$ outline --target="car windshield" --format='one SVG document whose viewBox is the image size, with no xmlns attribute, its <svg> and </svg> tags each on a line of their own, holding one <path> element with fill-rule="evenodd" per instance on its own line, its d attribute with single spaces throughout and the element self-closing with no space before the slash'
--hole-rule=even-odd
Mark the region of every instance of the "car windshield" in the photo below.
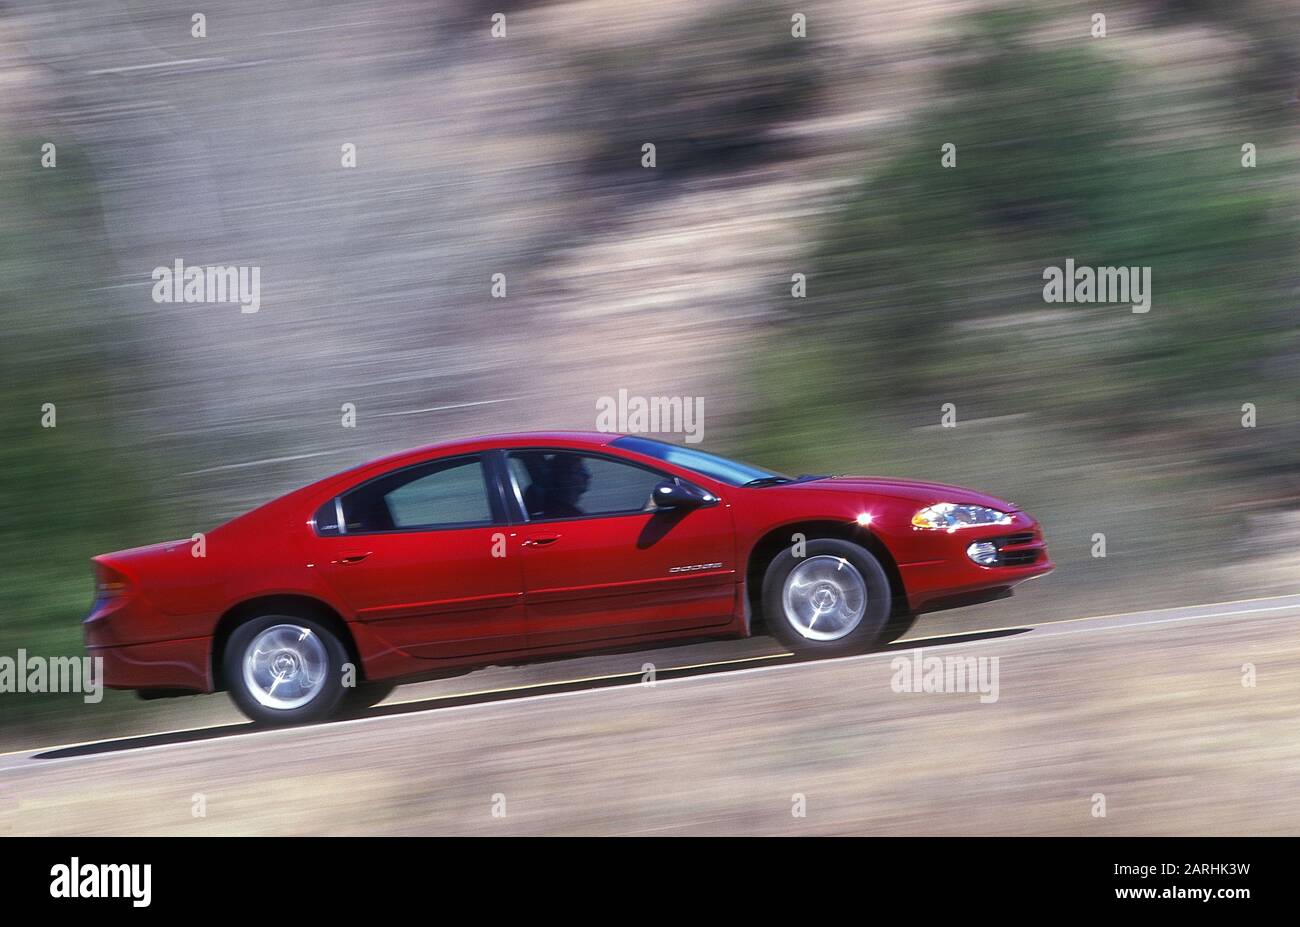
<svg viewBox="0 0 1300 927">
<path fill-rule="evenodd" d="M 695 471 L 713 479 L 734 486 L 740 486 L 751 483 L 758 485 L 777 482 L 788 482 L 790 478 L 775 472 L 694 449 L 636 436 L 625 436 L 612 441 L 611 445 L 646 455 L 671 464 Z"/>
</svg>

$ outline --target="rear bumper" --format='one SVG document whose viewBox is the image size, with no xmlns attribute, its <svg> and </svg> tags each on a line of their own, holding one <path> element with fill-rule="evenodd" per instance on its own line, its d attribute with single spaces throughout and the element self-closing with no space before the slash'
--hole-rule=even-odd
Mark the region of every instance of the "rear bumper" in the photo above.
<svg viewBox="0 0 1300 927">
<path fill-rule="evenodd" d="M 88 646 L 90 657 L 103 659 L 103 684 L 113 689 L 183 689 L 198 692 L 209 692 L 213 690 L 210 667 L 211 637 L 114 646 Z"/>
<path fill-rule="evenodd" d="M 936 531 L 933 546 L 936 556 L 930 560 L 898 564 L 910 610 L 915 614 L 1002 597 L 1018 584 L 1050 573 L 1055 566 L 1048 556 L 1040 525 L 1026 513 L 1016 513 L 1010 525 L 962 529 L 949 533 Z M 971 560 L 966 552 L 971 543 L 992 540 L 1011 565 L 983 566 Z"/>
<path fill-rule="evenodd" d="M 213 691 L 210 659 L 212 636 L 190 636 L 155 639 L 169 633 L 175 636 L 174 618 L 160 613 L 144 595 L 134 592 L 129 595 L 96 600 L 83 623 L 84 640 L 90 657 L 103 659 L 103 681 L 106 686 L 117 689 L 180 689 L 201 692 Z"/>
</svg>

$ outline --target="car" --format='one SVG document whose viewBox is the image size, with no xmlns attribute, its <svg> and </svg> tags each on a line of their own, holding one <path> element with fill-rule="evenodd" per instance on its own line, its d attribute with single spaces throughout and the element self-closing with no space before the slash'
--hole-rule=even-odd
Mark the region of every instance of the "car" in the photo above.
<svg viewBox="0 0 1300 927">
<path fill-rule="evenodd" d="M 452 675 L 489 665 L 507 665 L 694 638 L 739 638 L 766 631 L 796 655 L 839 656 L 875 649 L 900 636 L 921 613 L 1007 596 L 1015 585 L 1052 571 L 1040 525 L 1014 504 L 967 488 L 880 477 L 789 476 L 643 435 L 555 432 L 484 437 L 435 445 L 388 456 L 286 494 L 201 536 L 93 557 L 96 597 L 83 627 L 90 654 L 103 659 L 103 683 L 150 698 L 225 690 L 248 718 L 266 724 L 311 722 L 362 711 L 385 697 L 401 681 Z"/>
</svg>

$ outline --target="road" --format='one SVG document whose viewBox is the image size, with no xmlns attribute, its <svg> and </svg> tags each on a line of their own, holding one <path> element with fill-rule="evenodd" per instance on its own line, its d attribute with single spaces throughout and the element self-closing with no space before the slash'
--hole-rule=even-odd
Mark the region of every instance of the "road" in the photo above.
<svg viewBox="0 0 1300 927">
<path fill-rule="evenodd" d="M 0 757 L 0 833 L 68 835 L 595 834 L 1293 834 L 1300 831 L 1300 674 L 1300 594 L 907 640 L 879 653 L 815 662 L 792 662 L 763 638 L 551 664 L 547 681 L 483 692 L 479 674 L 441 683 L 442 691 L 404 687 L 366 718 L 298 729 L 257 731 L 239 723 L 86 745 L 58 746 Z M 919 651 L 923 657 L 997 658 L 997 692 L 902 692 L 897 682 Z M 532 670 L 494 670 L 489 679 L 537 679 Z M 647 660 L 658 667 L 654 685 L 643 684 L 640 669 Z"/>
</svg>

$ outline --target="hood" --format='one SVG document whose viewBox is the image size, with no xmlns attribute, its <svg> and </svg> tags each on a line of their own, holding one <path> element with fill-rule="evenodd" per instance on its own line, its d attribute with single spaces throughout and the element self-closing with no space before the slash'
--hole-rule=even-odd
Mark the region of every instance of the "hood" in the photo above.
<svg viewBox="0 0 1300 927">
<path fill-rule="evenodd" d="M 941 502 L 950 502 L 986 506 L 1006 512 L 1019 511 L 1019 507 L 1013 503 L 972 489 L 940 483 L 883 477 L 840 476 L 831 477 L 792 484 L 782 488 L 797 489 L 801 488 L 849 492 L 861 495 L 881 495 L 910 500 L 925 505 Z"/>
</svg>

